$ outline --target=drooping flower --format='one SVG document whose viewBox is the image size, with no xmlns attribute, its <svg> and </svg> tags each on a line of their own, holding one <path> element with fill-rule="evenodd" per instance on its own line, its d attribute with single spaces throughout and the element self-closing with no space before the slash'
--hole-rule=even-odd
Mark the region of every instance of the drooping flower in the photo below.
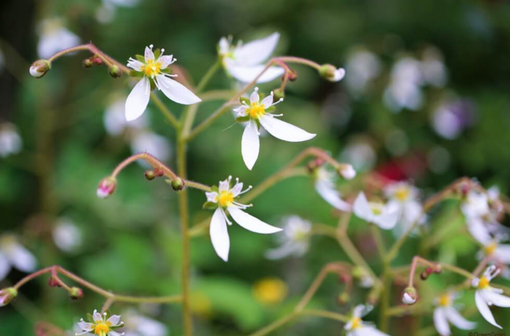
<svg viewBox="0 0 510 336">
<path fill-rule="evenodd" d="M 145 48 L 144 57 L 139 57 L 140 60 L 130 58 L 126 66 L 142 74 L 142 78 L 135 86 L 129 95 L 126 101 L 126 119 L 129 121 L 134 120 L 141 116 L 145 110 L 149 102 L 152 83 L 171 100 L 179 104 L 188 105 L 197 103 L 202 100 L 182 84 L 170 78 L 178 76 L 169 72 L 169 66 L 177 60 L 171 55 L 163 55 L 164 49 L 155 52 L 160 54 L 156 57 L 151 45 Z"/>
<path fill-rule="evenodd" d="M 101 315 L 96 309 L 92 315 L 92 322 L 85 322 L 82 318 L 78 325 L 81 330 L 82 331 L 75 334 L 78 335 L 86 335 L 109 336 L 120 336 L 124 333 L 119 333 L 114 330 L 121 327 L 125 324 L 120 321 L 121 316 L 117 315 L 112 315 L 111 317 L 107 318 L 108 317 L 106 312 Z"/>
<path fill-rule="evenodd" d="M 356 199 L 353 205 L 353 211 L 355 215 L 361 218 L 370 223 L 376 224 L 381 228 L 387 230 L 392 229 L 396 224 L 398 219 L 399 213 L 397 209 L 392 209 L 386 204 L 380 203 L 368 202 L 367 198 L 363 192 L 361 192 Z"/>
<path fill-rule="evenodd" d="M 488 267 L 481 278 L 476 278 L 472 280 L 472 286 L 476 288 L 475 295 L 475 302 L 478 309 L 482 316 L 491 324 L 501 329 L 503 328 L 496 322 L 492 313 L 488 307 L 494 305 L 494 306 L 510 308 L 510 297 L 502 295 L 503 290 L 495 288 L 490 286 L 490 281 L 500 273 L 500 269 L 498 269 L 493 265 Z"/>
<path fill-rule="evenodd" d="M 9 123 L 5 123 L 0 125 L 0 157 L 4 158 L 10 155 L 15 154 L 20 152 L 22 148 L 22 140 L 14 125 Z"/>
<path fill-rule="evenodd" d="M 335 185 L 334 181 L 335 177 L 335 173 L 327 170 L 323 165 L 315 171 L 315 188 L 317 192 L 322 198 L 332 206 L 341 211 L 351 211 L 351 205 L 342 199 L 340 194 Z"/>
<path fill-rule="evenodd" d="M 294 256 L 299 257 L 305 254 L 308 250 L 310 233 L 312 226 L 311 222 L 303 219 L 296 215 L 295 215 L 284 218 L 283 234 L 277 236 L 280 243 L 279 247 L 270 250 L 266 253 L 266 257 L 270 259 L 281 259 L 290 256 Z"/>
<path fill-rule="evenodd" d="M 46 19 L 41 22 L 38 31 L 39 35 L 39 40 L 37 48 L 39 56 L 43 58 L 48 58 L 62 50 L 76 46 L 80 43 L 80 39 L 78 36 L 66 29 L 62 22 L 59 18 L 52 18 L 50 19 Z"/>
<path fill-rule="evenodd" d="M 158 321 L 140 314 L 134 310 L 129 310 L 123 315 L 123 319 L 125 323 L 125 329 L 124 336 L 163 336 L 167 335 L 167 327 L 162 323 Z"/>
<path fill-rule="evenodd" d="M 456 293 L 447 293 L 435 299 L 434 303 L 436 307 L 433 314 L 434 325 L 436 329 L 440 335 L 447 336 L 451 334 L 450 326 L 449 325 L 450 323 L 456 327 L 463 330 L 470 330 L 476 327 L 476 323 L 467 320 L 463 317 L 460 314 L 453 304 L 457 296 Z"/>
<path fill-rule="evenodd" d="M 350 320 L 344 327 L 347 332 L 347 336 L 388 336 L 384 333 L 375 328 L 373 325 L 363 321 L 362 317 L 368 313 L 372 308 L 371 306 L 359 305 L 354 308 L 352 316 Z"/>
<path fill-rule="evenodd" d="M 230 39 L 224 37 L 220 39 L 218 47 L 218 53 L 224 68 L 234 78 L 241 82 L 247 83 L 253 81 L 264 69 L 266 65 L 264 63 L 272 54 L 278 43 L 280 35 L 279 33 L 275 33 L 265 38 L 253 41 L 243 45 L 240 40 L 237 45 L 233 46 Z M 257 79 L 257 83 L 261 83 L 268 82 L 284 74 L 284 69 L 280 67 L 271 66 Z"/>
<path fill-rule="evenodd" d="M 81 245 L 82 241 L 82 234 L 73 221 L 67 218 L 60 218 L 54 228 L 52 234 L 55 245 L 60 249 L 65 252 L 69 253 L 73 252 Z"/>
<path fill-rule="evenodd" d="M 300 142 L 312 139 L 316 135 L 307 132 L 302 129 L 276 118 L 282 116 L 269 113 L 273 110 L 273 106 L 282 101 L 282 99 L 274 103 L 274 94 L 273 92 L 261 101 L 258 92 L 258 87 L 254 91 L 251 95 L 248 104 L 247 100 L 243 100 L 242 105 L 234 110 L 238 116 L 237 120 L 241 122 L 248 122 L 242 137 L 242 153 L 243 159 L 248 169 L 252 169 L 258 157 L 260 148 L 259 127 L 262 127 L 273 136 L 281 140 L 291 142 Z"/>
<path fill-rule="evenodd" d="M 237 197 L 251 189 L 251 186 L 243 191 L 243 183 L 236 179 L 236 184 L 231 188 L 231 175 L 228 179 L 219 182 L 219 187 L 210 192 L 206 192 L 207 202 L 204 207 L 216 207 L 210 225 L 210 235 L 213 246 L 219 257 L 225 261 L 228 261 L 230 242 L 227 227 L 227 222 L 230 226 L 232 223 L 227 216 L 227 211 L 237 224 L 245 229 L 256 233 L 265 234 L 270 234 L 282 231 L 282 229 L 272 226 L 254 217 L 243 211 L 252 205 L 245 205 L 237 202 Z"/>
<path fill-rule="evenodd" d="M 7 234 L 0 237 L 0 280 L 3 280 L 7 275 L 11 269 L 13 267 L 20 271 L 29 273 L 34 271 L 37 263 L 35 257 L 24 247 L 20 244 L 15 236 Z"/>
<path fill-rule="evenodd" d="M 421 204 L 418 200 L 418 189 L 409 183 L 407 182 L 396 182 L 388 185 L 384 188 L 384 192 L 389 199 L 388 205 L 387 206 L 392 209 L 397 209 L 399 216 L 398 224 L 395 228 L 395 232 L 397 236 L 401 236 L 403 234 L 416 222 L 423 222 L 423 213 Z"/>
</svg>

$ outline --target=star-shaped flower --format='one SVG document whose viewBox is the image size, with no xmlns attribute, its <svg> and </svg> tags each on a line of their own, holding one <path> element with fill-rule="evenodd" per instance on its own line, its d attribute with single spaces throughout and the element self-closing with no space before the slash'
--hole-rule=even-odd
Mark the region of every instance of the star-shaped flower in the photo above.
<svg viewBox="0 0 510 336">
<path fill-rule="evenodd" d="M 372 307 L 363 305 L 359 305 L 354 308 L 352 316 L 349 322 L 345 326 L 344 328 L 347 332 L 347 336 L 388 336 L 388 335 L 380 331 L 372 325 L 363 321 L 362 318 L 365 315 L 372 309 Z"/>
<path fill-rule="evenodd" d="M 123 326 L 125 324 L 120 321 L 121 316 L 117 315 L 113 315 L 107 319 L 107 315 L 106 311 L 102 316 L 96 309 L 91 317 L 91 322 L 86 322 L 82 319 L 78 324 L 78 326 L 81 330 L 81 332 L 76 333 L 77 336 L 82 335 L 112 336 L 120 336 L 124 333 L 119 333 L 114 330 Z"/>
<path fill-rule="evenodd" d="M 476 323 L 467 320 L 463 317 L 460 314 L 453 304 L 456 297 L 456 293 L 448 293 L 441 296 L 434 301 L 436 307 L 433 314 L 434 324 L 436 329 L 440 335 L 446 336 L 451 334 L 449 323 L 453 324 L 456 327 L 463 330 L 470 330 L 476 327 Z"/>
<path fill-rule="evenodd" d="M 368 202 L 367 198 L 363 192 L 361 192 L 356 199 L 353 205 L 353 211 L 355 215 L 361 218 L 370 223 L 376 224 L 381 228 L 387 230 L 391 229 L 395 226 L 398 219 L 399 214 L 397 209 L 391 208 L 386 204 L 380 203 Z"/>
<path fill-rule="evenodd" d="M 487 268 L 482 277 L 473 279 L 472 286 L 476 288 L 475 295 L 475 302 L 478 309 L 482 316 L 491 324 L 501 329 L 503 328 L 496 322 L 492 313 L 489 308 L 489 306 L 496 305 L 494 306 L 510 308 L 510 297 L 502 295 L 503 290 L 495 288 L 490 286 L 490 281 L 499 274 L 500 270 L 493 265 Z"/>
</svg>

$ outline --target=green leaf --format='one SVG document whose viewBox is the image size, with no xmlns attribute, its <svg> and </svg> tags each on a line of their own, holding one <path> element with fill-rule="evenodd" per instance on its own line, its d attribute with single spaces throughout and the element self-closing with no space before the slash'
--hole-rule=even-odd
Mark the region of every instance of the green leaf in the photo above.
<svg viewBox="0 0 510 336">
<path fill-rule="evenodd" d="M 239 100 L 241 104 L 245 104 L 250 105 L 251 103 L 249 99 L 250 98 L 244 97 L 240 97 Z"/>
<path fill-rule="evenodd" d="M 249 116 L 245 116 L 241 117 L 237 117 L 235 120 L 240 123 L 247 122 L 251 119 L 250 118 Z"/>
<path fill-rule="evenodd" d="M 266 113 L 269 113 L 275 111 L 276 108 L 273 106 L 271 106 L 265 109 Z"/>
<path fill-rule="evenodd" d="M 144 56 L 140 55 L 136 54 L 138 55 L 135 55 L 136 60 L 141 61 L 139 62 L 145 63 L 145 59 Z"/>
<path fill-rule="evenodd" d="M 155 50 L 154 53 L 155 59 L 158 59 L 159 58 L 161 54 L 161 50 L 159 48 Z"/>
<path fill-rule="evenodd" d="M 205 202 L 203 205 L 203 209 L 212 210 L 216 209 L 218 206 L 218 204 L 213 202 Z"/>
</svg>

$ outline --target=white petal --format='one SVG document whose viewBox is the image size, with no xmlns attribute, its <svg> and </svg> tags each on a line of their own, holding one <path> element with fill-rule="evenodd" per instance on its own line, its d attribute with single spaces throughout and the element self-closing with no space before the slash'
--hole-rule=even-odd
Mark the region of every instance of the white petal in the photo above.
<svg viewBox="0 0 510 336">
<path fill-rule="evenodd" d="M 228 53 L 230 48 L 230 44 L 227 38 L 226 37 L 222 37 L 219 42 L 219 53 L 220 55 L 224 55 Z"/>
<path fill-rule="evenodd" d="M 140 117 L 146 109 L 150 99 L 150 82 L 148 78 L 144 77 L 134 86 L 126 101 L 125 110 L 126 121 L 131 121 L 136 119 Z"/>
<path fill-rule="evenodd" d="M 191 91 L 182 84 L 163 75 L 158 75 L 156 78 L 158 85 L 161 90 L 168 98 L 177 103 L 185 105 L 195 104 L 202 100 L 198 97 Z"/>
<path fill-rule="evenodd" d="M 492 240 L 493 240 L 486 225 L 484 223 L 481 218 L 477 217 L 466 217 L 468 230 L 475 239 L 480 243 L 485 246 L 491 244 Z"/>
<path fill-rule="evenodd" d="M 338 191 L 334 187 L 334 185 L 327 181 L 320 180 L 315 183 L 315 189 L 324 200 L 337 209 L 341 211 L 345 211 L 346 212 L 351 211 L 351 205 L 343 200 L 342 200 Z"/>
<path fill-rule="evenodd" d="M 273 33 L 273 34 L 265 38 L 253 41 L 243 45 L 235 50 L 234 57 L 236 61 L 243 65 L 252 65 L 259 64 L 265 61 L 274 51 L 278 43 L 280 35 L 279 33 Z"/>
<path fill-rule="evenodd" d="M 115 331 L 110 330 L 108 336 L 121 336 L 124 334 L 121 334 Z"/>
<path fill-rule="evenodd" d="M 387 230 L 392 229 L 396 224 L 399 216 L 399 212 L 397 211 L 391 211 L 391 212 L 380 214 L 382 215 L 374 216 L 373 221 L 373 222 L 381 228 Z"/>
<path fill-rule="evenodd" d="M 365 305 L 359 304 L 361 305 L 357 305 L 353 310 L 353 316 L 358 318 L 362 318 L 365 310 Z"/>
<path fill-rule="evenodd" d="M 373 220 L 373 214 L 369 204 L 364 193 L 360 191 L 360 193 L 357 197 L 353 205 L 353 211 L 357 217 L 358 217 L 365 220 L 365 221 L 370 222 Z"/>
<path fill-rule="evenodd" d="M 298 251 L 295 244 L 291 242 L 288 242 L 277 248 L 269 250 L 265 253 L 266 258 L 274 260 L 281 259 L 291 255 L 296 254 Z"/>
<path fill-rule="evenodd" d="M 7 258 L 4 254 L 0 253 L 0 281 L 4 279 L 7 275 L 9 272 L 11 268 L 10 264 Z"/>
<path fill-rule="evenodd" d="M 338 68 L 334 73 L 333 81 L 336 82 L 337 82 L 344 78 L 345 74 L 345 70 L 342 68 Z"/>
<path fill-rule="evenodd" d="M 494 252 L 495 255 L 499 261 L 506 264 L 510 264 L 510 245 L 508 244 L 502 244 L 497 246 L 495 251 Z"/>
<path fill-rule="evenodd" d="M 444 310 L 446 314 L 447 319 L 455 326 L 460 329 L 464 330 L 468 330 L 473 329 L 476 327 L 476 323 L 467 320 L 459 314 L 459 312 L 453 307 L 445 307 Z"/>
<path fill-rule="evenodd" d="M 78 326 L 81 330 L 86 331 L 88 332 L 93 330 L 94 326 L 94 324 L 92 323 L 90 323 L 82 321 L 80 322 L 78 322 Z"/>
<path fill-rule="evenodd" d="M 173 60 L 173 55 L 164 55 L 166 56 L 161 56 L 159 57 L 159 61 L 161 65 L 161 69 L 163 70 L 167 68 L 172 62 L 174 59 Z"/>
<path fill-rule="evenodd" d="M 298 142 L 310 140 L 316 136 L 316 134 L 309 133 L 300 128 L 271 116 L 265 115 L 259 119 L 261 124 L 270 134 L 279 139 L 284 141 L 293 142 Z"/>
<path fill-rule="evenodd" d="M 256 66 L 240 66 L 226 60 L 225 63 L 226 68 L 232 77 L 241 82 L 248 83 L 252 81 L 261 74 L 265 67 L 264 65 Z M 264 83 L 269 82 L 275 79 L 275 78 L 283 76 L 285 70 L 282 68 L 273 66 L 269 68 L 257 79 L 257 83 Z"/>
<path fill-rule="evenodd" d="M 228 232 L 224 214 L 222 213 L 223 209 L 219 208 L 215 210 L 212 218 L 210 226 L 210 235 L 213 246 L 218 256 L 226 262 L 228 259 L 230 244 Z"/>
<path fill-rule="evenodd" d="M 271 94 L 267 96 L 262 100 L 261 104 L 264 105 L 265 108 L 267 108 L 271 106 L 274 100 L 274 95 L 272 91 Z"/>
<path fill-rule="evenodd" d="M 217 201 L 218 193 L 216 192 L 206 192 L 205 195 L 206 193 L 207 201 L 210 202 L 217 203 Z"/>
<path fill-rule="evenodd" d="M 484 297 L 494 305 L 500 307 L 510 307 L 510 297 L 507 297 L 492 290 L 488 289 L 483 292 Z"/>
<path fill-rule="evenodd" d="M 127 65 L 128 67 L 133 69 L 136 71 L 141 72 L 144 65 L 143 63 L 139 61 L 134 59 L 129 59 Z"/>
<path fill-rule="evenodd" d="M 444 336 L 452 334 L 451 333 L 450 328 L 447 320 L 445 312 L 443 308 L 436 308 L 434 311 L 433 315 L 434 325 L 439 334 Z"/>
<path fill-rule="evenodd" d="M 32 272 L 35 270 L 37 262 L 34 256 L 26 249 L 22 245 L 15 243 L 10 247 L 8 253 L 6 251 L 6 255 L 12 265 L 17 269 L 24 272 Z"/>
<path fill-rule="evenodd" d="M 93 317 L 94 322 L 103 322 L 103 319 L 100 313 L 96 310 L 93 313 L 92 317 Z"/>
<path fill-rule="evenodd" d="M 228 207 L 228 210 L 233 219 L 242 227 L 248 230 L 256 233 L 265 234 L 270 234 L 282 231 L 282 229 L 270 225 L 244 212 L 238 208 L 231 206 L 233 207 Z"/>
<path fill-rule="evenodd" d="M 243 187 L 243 183 L 241 182 L 237 182 L 231 190 L 232 193 L 234 197 L 237 197 L 241 192 Z"/>
<path fill-rule="evenodd" d="M 353 333 L 355 333 L 356 336 L 390 336 L 385 333 L 381 331 L 380 331 L 374 327 L 370 326 L 364 326 L 359 329 L 354 330 Z"/>
<path fill-rule="evenodd" d="M 255 89 L 250 96 L 250 102 L 253 103 L 259 103 L 260 99 L 260 97 L 258 93 L 258 89 L 256 87 Z"/>
<path fill-rule="evenodd" d="M 154 54 L 151 48 L 146 46 L 144 54 L 145 62 L 148 63 L 151 61 L 154 61 Z"/>
<path fill-rule="evenodd" d="M 248 108 L 248 106 L 244 105 L 242 105 L 232 110 L 239 115 L 237 116 L 246 116 L 247 114 L 246 112 Z"/>
<path fill-rule="evenodd" d="M 112 326 L 117 326 L 120 322 L 121 316 L 117 315 L 113 315 L 106 321 L 109 322 L 110 322 Z"/>
<path fill-rule="evenodd" d="M 223 181 L 220 181 L 219 186 L 219 190 L 220 192 L 224 191 L 228 191 L 230 187 L 229 185 L 230 179 L 230 178 Z"/>
<path fill-rule="evenodd" d="M 257 125 L 255 121 L 250 120 L 247 126 L 245 127 L 242 138 L 242 156 L 245 164 L 250 171 L 256 162 L 259 154 L 260 146 L 260 142 Z"/>
<path fill-rule="evenodd" d="M 485 319 L 486 321 L 495 326 L 501 329 L 503 328 L 498 324 L 496 322 L 491 311 L 490 310 L 487 304 L 483 298 L 481 293 L 478 289 L 475 293 L 475 302 L 478 309 L 481 314 Z"/>
</svg>

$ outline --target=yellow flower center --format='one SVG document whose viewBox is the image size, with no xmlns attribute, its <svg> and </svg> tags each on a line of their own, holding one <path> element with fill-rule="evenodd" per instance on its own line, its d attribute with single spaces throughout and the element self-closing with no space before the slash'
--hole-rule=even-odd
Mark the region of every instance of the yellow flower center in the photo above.
<svg viewBox="0 0 510 336">
<path fill-rule="evenodd" d="M 490 255 L 494 253 L 498 245 L 494 242 L 492 242 L 492 243 L 484 248 L 485 253 L 486 255 Z"/>
<path fill-rule="evenodd" d="M 267 304 L 273 304 L 280 303 L 284 299 L 287 294 L 288 289 L 285 283 L 279 279 L 275 278 L 266 278 L 259 281 L 254 285 L 253 289 L 253 293 L 257 300 L 262 303 Z"/>
<path fill-rule="evenodd" d="M 403 201 L 407 200 L 409 196 L 409 188 L 405 187 L 400 187 L 395 191 L 394 195 L 396 199 L 402 202 Z"/>
<path fill-rule="evenodd" d="M 265 106 L 256 102 L 253 102 L 249 108 L 248 111 L 248 115 L 253 119 L 258 119 L 266 113 L 265 110 Z"/>
<path fill-rule="evenodd" d="M 439 300 L 438 304 L 443 307 L 445 307 L 450 305 L 450 299 L 449 295 L 442 295 L 439 299 Z"/>
<path fill-rule="evenodd" d="M 94 330 L 94 334 L 97 335 L 101 336 L 105 336 L 109 333 L 110 329 L 109 325 L 107 323 L 103 322 L 96 324 Z"/>
<path fill-rule="evenodd" d="M 221 191 L 217 197 L 217 202 L 219 203 L 221 207 L 227 207 L 233 204 L 234 197 L 231 191 Z"/>
<path fill-rule="evenodd" d="M 153 61 L 151 60 L 144 65 L 142 69 L 144 71 L 145 75 L 149 77 L 153 77 L 161 73 L 161 63 L 156 61 Z"/>
<path fill-rule="evenodd" d="M 361 326 L 361 322 L 362 322 L 361 318 L 358 317 L 354 317 L 351 321 L 351 329 L 355 329 Z"/>
<path fill-rule="evenodd" d="M 483 289 L 489 287 L 489 283 L 490 281 L 485 277 L 481 277 L 480 282 L 479 280 L 478 288 Z"/>
<path fill-rule="evenodd" d="M 384 204 L 376 203 L 369 203 L 369 205 L 373 213 L 373 214 L 377 215 L 381 215 L 383 211 L 384 206 L 382 205 Z"/>
</svg>

